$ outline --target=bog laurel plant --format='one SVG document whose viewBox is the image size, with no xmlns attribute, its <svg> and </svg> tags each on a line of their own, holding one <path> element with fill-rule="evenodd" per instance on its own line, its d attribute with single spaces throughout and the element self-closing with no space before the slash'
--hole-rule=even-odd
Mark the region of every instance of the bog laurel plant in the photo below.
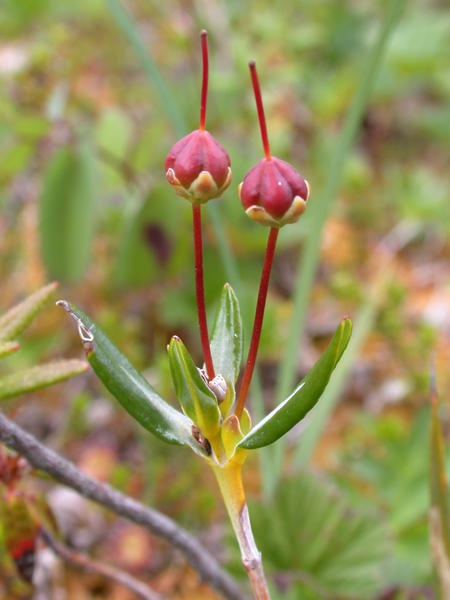
<svg viewBox="0 0 450 600">
<path fill-rule="evenodd" d="M 229 154 L 205 128 L 208 79 L 208 48 L 206 31 L 201 31 L 203 70 L 199 128 L 178 141 L 168 153 L 165 163 L 166 178 L 177 194 L 192 203 L 196 294 L 198 318 L 204 361 L 202 366 L 197 366 L 180 338 L 174 335 L 168 346 L 168 356 L 173 383 L 182 412 L 175 409 L 164 400 L 137 371 L 94 322 L 77 307 L 65 301 L 58 301 L 75 320 L 89 363 L 106 387 L 128 412 L 146 429 L 165 442 L 189 447 L 214 471 L 241 551 L 242 561 L 249 576 L 255 598 L 261 600 L 270 598 L 260 555 L 253 538 L 242 480 L 242 467 L 249 451 L 274 443 L 298 423 L 317 403 L 350 339 L 352 325 L 348 318 L 342 320 L 327 348 L 312 369 L 289 396 L 261 421 L 253 426 L 245 405 L 256 361 L 272 264 L 278 235 L 283 225 L 296 222 L 306 208 L 309 194 L 309 184 L 291 165 L 271 155 L 256 67 L 253 61 L 249 63 L 265 157 L 250 170 L 239 187 L 239 197 L 247 215 L 258 223 L 269 227 L 269 231 L 249 351 L 240 385 L 236 386 L 242 363 L 242 326 L 238 299 L 229 284 L 224 285 L 210 337 L 208 331 L 204 298 L 202 228 L 202 205 L 220 196 L 230 184 L 232 175 Z"/>
</svg>

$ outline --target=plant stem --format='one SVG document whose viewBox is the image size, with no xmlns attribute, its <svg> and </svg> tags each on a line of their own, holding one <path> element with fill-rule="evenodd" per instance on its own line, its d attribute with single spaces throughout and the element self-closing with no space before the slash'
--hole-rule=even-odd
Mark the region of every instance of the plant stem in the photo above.
<svg viewBox="0 0 450 600">
<path fill-rule="evenodd" d="M 270 600 L 270 594 L 265 577 L 260 553 L 256 545 L 251 527 L 242 480 L 242 464 L 230 462 L 224 467 L 213 467 L 226 508 L 241 551 L 242 562 L 247 572 L 254 594 L 255 600 Z"/>
<path fill-rule="evenodd" d="M 276 228 L 272 227 L 269 233 L 264 261 L 259 290 L 251 340 L 248 356 L 244 373 L 236 404 L 235 413 L 239 419 L 243 410 L 254 370 L 260 338 L 269 283 L 275 249 L 279 230 Z"/>
<path fill-rule="evenodd" d="M 202 61 L 203 62 L 202 83 L 201 97 L 200 114 L 200 130 L 203 131 L 205 127 L 206 111 L 207 98 L 208 84 L 209 62 L 208 57 L 208 50 L 207 31 L 203 29 L 201 32 Z"/>
<path fill-rule="evenodd" d="M 210 348 L 204 296 L 203 269 L 202 229 L 201 216 L 201 205 L 193 205 L 193 229 L 194 243 L 195 265 L 195 273 L 196 295 L 197 307 L 201 341 L 205 364 L 207 375 L 210 380 L 215 377 L 214 368 Z"/>
<path fill-rule="evenodd" d="M 115 566 L 108 565 L 93 559 L 86 555 L 72 549 L 58 541 L 46 530 L 42 528 L 40 531 L 40 535 L 44 542 L 52 549 L 55 554 L 61 558 L 68 564 L 76 569 L 91 573 L 97 574 L 113 581 L 123 586 L 144 600 L 163 600 L 163 596 L 153 591 L 145 584 Z"/>
<path fill-rule="evenodd" d="M 249 64 L 256 105 L 257 107 L 258 116 L 260 127 L 263 146 L 266 159 L 270 160 L 271 156 L 269 143 L 268 138 L 267 129 L 262 100 L 260 86 L 257 74 L 256 68 L 255 61 L 250 61 Z"/>
</svg>

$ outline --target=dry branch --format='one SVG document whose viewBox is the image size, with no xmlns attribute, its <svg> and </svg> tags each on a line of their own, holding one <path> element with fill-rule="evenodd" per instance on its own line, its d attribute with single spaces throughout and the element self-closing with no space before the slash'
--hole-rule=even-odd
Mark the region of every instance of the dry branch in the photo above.
<svg viewBox="0 0 450 600">
<path fill-rule="evenodd" d="M 240 590 L 237 584 L 219 565 L 208 550 L 203 547 L 199 541 L 167 516 L 146 506 L 106 484 L 97 481 L 81 472 L 75 465 L 48 448 L 5 416 L 0 411 L 0 441 L 23 456 L 36 469 L 44 471 L 54 479 L 75 490 L 85 497 L 90 499 L 117 514 L 145 527 L 154 534 L 164 539 L 170 544 L 182 552 L 188 562 L 200 575 L 202 579 L 229 600 L 246 600 L 245 596 Z"/>
</svg>

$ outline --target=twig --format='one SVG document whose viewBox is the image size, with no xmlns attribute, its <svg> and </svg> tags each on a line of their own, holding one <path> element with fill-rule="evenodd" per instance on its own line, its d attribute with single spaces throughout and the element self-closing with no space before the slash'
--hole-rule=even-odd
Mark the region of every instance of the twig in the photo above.
<svg viewBox="0 0 450 600">
<path fill-rule="evenodd" d="M 131 576 L 131 575 L 120 569 L 92 559 L 86 555 L 75 551 L 57 540 L 45 529 L 41 529 L 39 534 L 45 544 L 51 548 L 56 555 L 63 559 L 66 563 L 75 568 L 90 573 L 98 574 L 123 586 L 134 593 L 140 598 L 144 600 L 164 600 L 164 597 L 153 591 L 145 584 Z"/>
<path fill-rule="evenodd" d="M 47 473 L 56 480 L 77 491 L 84 496 L 128 519 L 147 528 L 154 534 L 164 538 L 167 542 L 181 551 L 189 563 L 201 576 L 209 584 L 229 600 L 242 600 L 246 598 L 236 583 L 219 565 L 208 550 L 204 548 L 194 537 L 167 516 L 146 506 L 106 484 L 99 482 L 84 474 L 71 463 L 41 443 L 34 437 L 23 430 L 0 412 L 0 440 L 6 445 L 25 457 L 32 466 Z"/>
</svg>

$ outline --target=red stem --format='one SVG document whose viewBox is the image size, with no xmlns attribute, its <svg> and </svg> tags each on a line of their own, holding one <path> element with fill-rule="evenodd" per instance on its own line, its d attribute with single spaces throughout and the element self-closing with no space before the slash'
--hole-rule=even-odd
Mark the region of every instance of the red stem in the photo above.
<svg viewBox="0 0 450 600">
<path fill-rule="evenodd" d="M 271 156 L 264 111 L 261 94 L 260 86 L 256 69 L 255 61 L 250 61 L 249 64 L 256 105 L 257 107 L 258 116 L 260 127 L 263 146 L 266 159 L 270 160 Z"/>
<path fill-rule="evenodd" d="M 205 305 L 203 275 L 203 261 L 202 238 L 201 205 L 193 205 L 193 227 L 194 243 L 195 265 L 195 274 L 196 294 L 198 317 L 202 347 L 207 375 L 210 380 L 215 377 L 214 369 L 209 342 L 208 328 L 207 323 Z"/>
<path fill-rule="evenodd" d="M 268 288 L 276 244 L 279 230 L 272 227 L 269 234 L 261 277 L 254 322 L 251 341 L 245 369 L 237 399 L 235 413 L 239 419 L 241 415 L 245 404 L 255 365 L 256 359 L 261 333 Z"/>
<path fill-rule="evenodd" d="M 207 31 L 203 29 L 201 32 L 201 37 L 202 59 L 203 64 L 202 87 L 201 95 L 200 116 L 200 130 L 203 131 L 205 127 L 206 111 L 207 100 L 208 82 L 209 63 L 208 56 L 208 46 Z"/>
</svg>

